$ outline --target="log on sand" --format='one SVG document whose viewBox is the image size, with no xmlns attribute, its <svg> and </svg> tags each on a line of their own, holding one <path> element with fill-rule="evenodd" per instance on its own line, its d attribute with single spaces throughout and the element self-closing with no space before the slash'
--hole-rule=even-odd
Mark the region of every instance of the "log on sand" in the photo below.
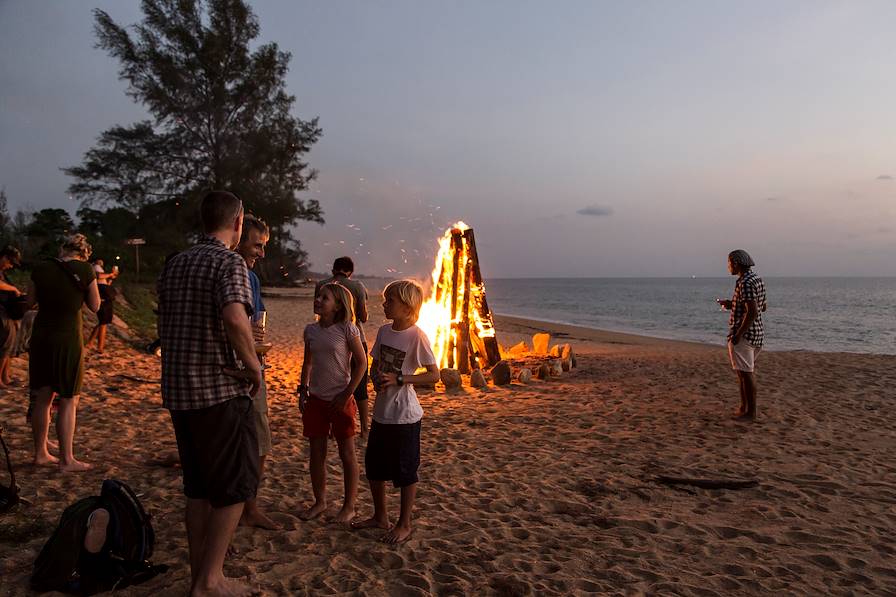
<svg viewBox="0 0 896 597">
<path fill-rule="evenodd" d="M 755 479 L 744 479 L 738 480 L 677 477 L 661 475 L 654 478 L 655 481 L 662 484 L 671 486 L 682 485 L 692 486 L 704 489 L 725 489 L 736 490 L 754 487 L 759 485 L 759 481 Z"/>
</svg>

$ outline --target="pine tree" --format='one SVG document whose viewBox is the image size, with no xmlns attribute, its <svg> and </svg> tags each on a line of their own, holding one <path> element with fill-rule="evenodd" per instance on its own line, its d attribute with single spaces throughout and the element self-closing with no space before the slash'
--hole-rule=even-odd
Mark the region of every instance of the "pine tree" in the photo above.
<svg viewBox="0 0 896 597">
<path fill-rule="evenodd" d="M 115 23 L 104 10 L 94 11 L 98 46 L 120 62 L 120 76 L 128 85 L 127 95 L 145 106 L 152 118 L 126 126 L 116 125 L 101 133 L 97 145 L 85 153 L 83 164 L 64 169 L 75 180 L 68 190 L 88 208 L 101 205 L 125 207 L 143 222 L 145 235 L 161 220 L 171 247 L 160 247 L 158 259 L 172 248 L 181 248 L 196 230 L 196 206 L 204 190 L 219 188 L 237 192 L 248 210 L 265 220 L 272 227 L 271 254 L 289 262 L 277 264 L 294 273 L 303 253 L 289 231 L 291 225 L 302 219 L 324 223 L 318 201 L 298 198 L 317 174 L 303 159 L 321 134 L 317 118 L 304 121 L 291 114 L 296 98 L 286 92 L 285 81 L 290 55 L 272 42 L 250 49 L 260 30 L 258 19 L 244 0 L 142 0 L 143 21 L 127 29 Z"/>
<path fill-rule="evenodd" d="M 11 235 L 11 219 L 8 210 L 8 199 L 5 191 L 5 187 L 0 187 L 0 243 L 5 244 L 10 241 Z"/>
</svg>

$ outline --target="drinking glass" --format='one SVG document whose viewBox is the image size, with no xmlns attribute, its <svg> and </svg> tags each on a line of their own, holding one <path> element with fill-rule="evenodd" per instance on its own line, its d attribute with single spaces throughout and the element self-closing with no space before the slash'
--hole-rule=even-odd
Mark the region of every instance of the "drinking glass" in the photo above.
<svg viewBox="0 0 896 597">
<path fill-rule="evenodd" d="M 254 313 L 252 319 L 255 326 L 259 328 L 262 333 L 264 333 L 266 329 L 266 325 L 267 313 L 264 309 Z"/>
<path fill-rule="evenodd" d="M 252 318 L 253 330 L 253 335 L 256 342 L 264 342 L 265 338 L 267 311 L 262 310 L 253 314 Z"/>
</svg>

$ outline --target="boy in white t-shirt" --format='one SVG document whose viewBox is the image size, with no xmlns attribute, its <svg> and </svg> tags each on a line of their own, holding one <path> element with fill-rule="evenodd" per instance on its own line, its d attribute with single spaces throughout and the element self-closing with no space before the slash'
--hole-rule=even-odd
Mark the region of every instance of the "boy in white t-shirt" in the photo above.
<svg viewBox="0 0 896 597">
<path fill-rule="evenodd" d="M 373 361 L 371 368 L 376 395 L 371 428 L 365 455 L 365 467 L 374 503 L 374 513 L 370 519 L 353 523 L 353 528 L 377 528 L 388 529 L 381 541 L 393 544 L 402 543 L 411 536 L 411 519 L 418 479 L 417 472 L 420 460 L 420 435 L 423 412 L 413 387 L 414 383 L 432 384 L 439 380 L 439 368 L 425 333 L 415 325 L 423 300 L 422 287 L 411 281 L 403 280 L 390 283 L 383 292 L 385 318 L 393 320 L 379 329 L 371 354 Z M 391 527 L 386 502 L 386 480 L 401 488 L 401 508 L 398 522 Z M 420 367 L 425 367 L 426 373 L 415 374 Z"/>
</svg>

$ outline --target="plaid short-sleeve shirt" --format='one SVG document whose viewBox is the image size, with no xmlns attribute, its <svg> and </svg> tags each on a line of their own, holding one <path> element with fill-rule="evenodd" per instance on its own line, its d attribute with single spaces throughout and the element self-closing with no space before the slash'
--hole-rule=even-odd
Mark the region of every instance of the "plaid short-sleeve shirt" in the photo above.
<svg viewBox="0 0 896 597">
<path fill-rule="evenodd" d="M 253 311 L 253 299 L 244 258 L 216 239 L 207 236 L 191 248 L 171 258 L 166 265 L 158 281 L 159 313 L 158 325 L 162 351 L 162 392 L 163 406 L 172 410 L 191 410 L 205 408 L 237 397 L 249 395 L 245 383 L 222 373 L 223 368 L 237 368 L 236 355 L 226 336 L 222 316 L 223 307 L 233 303 L 244 304 L 248 315 Z"/>
<path fill-rule="evenodd" d="M 732 306 L 729 321 L 729 330 L 728 339 L 731 339 L 739 328 L 746 314 L 746 302 L 755 301 L 758 307 L 758 311 L 754 320 L 743 336 L 749 343 L 758 348 L 762 347 L 764 339 L 764 332 L 762 314 L 766 307 L 766 291 L 764 281 L 751 270 L 738 277 L 732 299 Z"/>
</svg>

